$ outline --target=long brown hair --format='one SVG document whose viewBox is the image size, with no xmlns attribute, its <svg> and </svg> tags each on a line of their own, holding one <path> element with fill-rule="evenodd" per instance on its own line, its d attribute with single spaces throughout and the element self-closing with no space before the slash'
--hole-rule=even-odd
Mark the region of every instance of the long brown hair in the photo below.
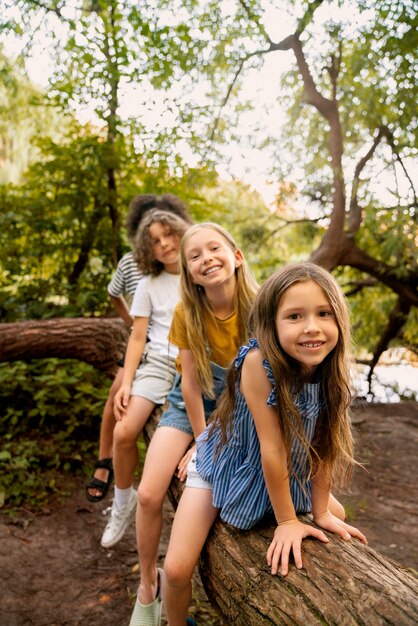
<svg viewBox="0 0 418 626">
<path fill-rule="evenodd" d="M 352 396 L 350 381 L 353 362 L 351 354 L 351 336 L 348 305 L 339 285 L 329 272 L 317 265 L 310 263 L 287 265 L 276 272 L 260 287 L 250 314 L 250 330 L 258 342 L 261 353 L 270 365 L 273 373 L 276 396 L 276 409 L 287 454 L 290 474 L 295 475 L 291 460 L 292 443 L 296 438 L 305 449 L 309 460 L 306 479 L 315 474 L 315 469 L 321 462 L 329 481 L 342 485 L 348 484 L 354 462 L 352 433 L 348 409 Z M 285 291 L 294 284 L 313 280 L 320 286 L 331 306 L 338 329 L 338 340 L 336 346 L 327 356 L 319 367 L 317 373 L 325 406 L 318 418 L 314 439 L 310 445 L 306 440 L 301 417 L 294 403 L 294 395 L 301 388 L 303 379 L 301 365 L 287 354 L 281 346 L 276 327 L 276 316 L 280 300 Z M 228 373 L 226 387 L 214 416 L 214 424 L 220 425 L 223 444 L 227 441 L 232 424 L 236 386 L 240 373 L 232 366 Z"/>
<path fill-rule="evenodd" d="M 205 395 L 214 398 L 213 382 L 208 352 L 207 317 L 211 317 L 216 321 L 204 289 L 193 282 L 189 270 L 185 250 L 189 239 L 198 231 L 202 229 L 210 229 L 221 235 L 233 252 L 240 250 L 231 235 L 221 226 L 212 222 L 204 222 L 190 227 L 182 238 L 180 249 L 180 293 L 184 308 L 188 342 L 191 347 L 200 384 Z M 235 307 L 237 311 L 239 343 L 245 343 L 248 339 L 248 315 L 258 286 L 244 258 L 242 263 L 235 270 L 236 281 L 235 298 Z"/>
</svg>

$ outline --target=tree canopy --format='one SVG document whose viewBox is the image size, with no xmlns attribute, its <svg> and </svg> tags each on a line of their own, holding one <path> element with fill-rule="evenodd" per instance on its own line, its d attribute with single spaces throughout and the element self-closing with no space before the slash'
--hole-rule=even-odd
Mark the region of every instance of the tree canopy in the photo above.
<svg viewBox="0 0 418 626">
<path fill-rule="evenodd" d="M 1 186 L 2 221 L 11 225 L 12 238 L 2 233 L 2 253 L 6 268 L 1 277 L 7 293 L 1 304 L 7 320 L 17 293 L 21 293 L 22 318 L 59 314 L 58 301 L 65 315 L 100 315 L 106 311 L 105 284 L 112 267 L 125 249 L 123 218 L 129 198 L 142 191 L 170 191 L 184 197 L 196 219 L 209 218 L 223 222 L 248 248 L 249 259 L 261 281 L 280 263 L 309 258 L 335 272 L 351 302 L 356 342 L 377 361 L 388 345 L 402 345 L 416 351 L 417 315 L 416 206 L 416 77 L 417 17 L 412 0 L 294 1 L 280 4 L 257 0 L 233 0 L 224 4 L 210 0 L 185 0 L 145 2 L 90 0 L 69 3 L 64 0 L 6 2 L 1 31 L 21 44 L 19 58 L 2 60 L 9 82 L 4 95 L 10 110 L 13 105 L 13 78 L 35 49 L 39 32 L 48 42 L 52 66 L 48 87 L 35 99 L 67 120 L 65 132 L 36 128 L 37 157 L 17 184 Z M 256 153 L 277 190 L 274 210 L 264 207 L 261 198 L 239 183 L 222 182 L 218 172 L 234 171 L 230 159 L 232 145 L 245 154 Z M 251 91 L 252 80 L 263 75 L 274 85 Z M 28 119 L 37 119 L 32 103 L 27 103 Z M 75 121 L 88 110 L 90 122 Z"/>
</svg>

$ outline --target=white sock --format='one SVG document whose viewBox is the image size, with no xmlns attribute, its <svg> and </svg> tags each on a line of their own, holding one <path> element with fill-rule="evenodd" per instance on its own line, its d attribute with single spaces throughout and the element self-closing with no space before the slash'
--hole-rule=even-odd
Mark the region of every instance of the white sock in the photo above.
<svg viewBox="0 0 418 626">
<path fill-rule="evenodd" d="M 132 490 L 132 486 L 126 489 L 121 489 L 115 486 L 115 492 L 114 496 L 116 508 L 119 510 L 126 506 L 129 502 L 132 496 L 131 497 Z"/>
</svg>

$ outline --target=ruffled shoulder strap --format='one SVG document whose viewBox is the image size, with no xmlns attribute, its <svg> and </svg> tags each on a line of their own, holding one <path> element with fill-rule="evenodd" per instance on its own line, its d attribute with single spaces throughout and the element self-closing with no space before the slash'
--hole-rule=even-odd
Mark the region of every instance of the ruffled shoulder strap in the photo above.
<svg viewBox="0 0 418 626">
<path fill-rule="evenodd" d="M 234 361 L 234 366 L 236 369 L 240 369 L 246 356 L 251 349 L 260 347 L 259 346 L 258 342 L 255 338 L 251 338 L 247 344 L 239 348 L 236 359 Z M 271 406 L 276 406 L 276 395 L 274 387 L 274 379 L 272 370 L 270 365 L 265 358 L 263 361 L 263 367 L 265 368 L 268 379 L 273 386 L 273 388 L 269 395 L 267 400 L 267 404 Z"/>
<path fill-rule="evenodd" d="M 263 367 L 265 368 L 268 380 L 269 380 L 273 387 L 271 391 L 267 400 L 267 405 L 272 406 L 276 406 L 277 403 L 276 398 L 276 393 L 274 385 L 275 384 L 273 374 L 271 367 L 269 363 L 265 358 L 263 361 Z"/>
<path fill-rule="evenodd" d="M 234 367 L 237 369 L 241 368 L 241 367 L 246 356 L 250 350 L 254 348 L 258 348 L 258 343 L 256 339 L 253 338 L 249 340 L 248 344 L 245 345 L 240 347 L 238 351 L 237 355 L 234 361 Z"/>
</svg>

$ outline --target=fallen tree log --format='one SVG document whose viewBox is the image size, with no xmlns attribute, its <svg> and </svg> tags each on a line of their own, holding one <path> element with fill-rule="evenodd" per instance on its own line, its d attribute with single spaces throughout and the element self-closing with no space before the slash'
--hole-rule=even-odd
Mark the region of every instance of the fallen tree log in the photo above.
<svg viewBox="0 0 418 626">
<path fill-rule="evenodd" d="M 115 374 L 117 360 L 123 355 L 128 337 L 128 332 L 122 320 L 118 318 L 55 318 L 51 319 L 0 324 L 0 362 L 46 358 L 78 359 L 87 363 L 111 376 Z"/>
<path fill-rule="evenodd" d="M 330 542 L 326 544 L 313 540 L 305 540 L 303 546 L 304 568 L 299 571 L 293 566 L 285 578 L 271 575 L 265 559 L 267 549 L 275 529 L 273 522 L 267 522 L 249 531 L 241 531 L 218 520 L 214 525 L 199 562 L 199 572 L 208 598 L 227 626 L 415 626 L 418 622 L 418 580 L 414 572 L 403 567 L 356 540 L 344 541 L 327 532 Z M 182 492 L 182 484 L 174 478 L 169 491 L 169 499 L 175 509 Z M 155 429 L 161 411 L 156 411 L 146 425 L 145 437 L 147 444 Z"/>
</svg>

